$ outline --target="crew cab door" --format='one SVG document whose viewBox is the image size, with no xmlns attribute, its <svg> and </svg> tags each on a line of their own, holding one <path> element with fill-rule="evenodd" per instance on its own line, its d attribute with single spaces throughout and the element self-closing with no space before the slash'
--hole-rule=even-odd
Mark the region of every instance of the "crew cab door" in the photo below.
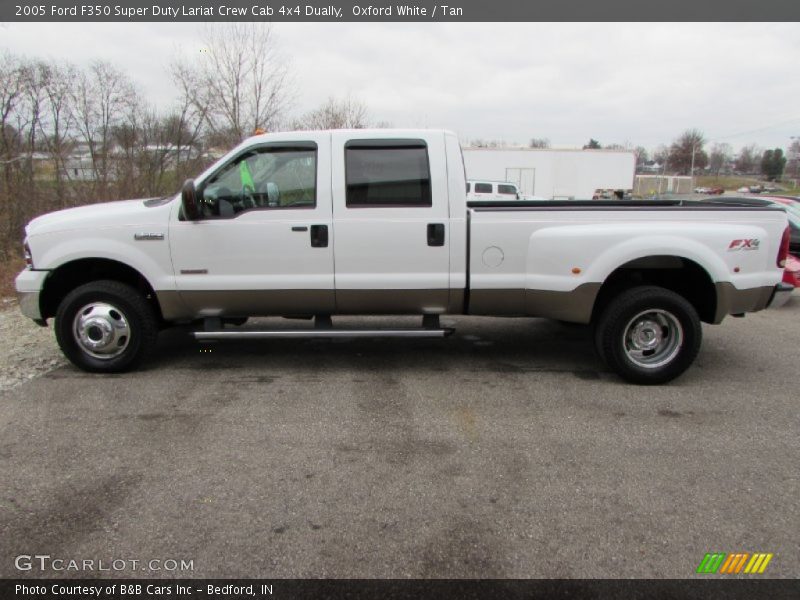
<svg viewBox="0 0 800 600">
<path fill-rule="evenodd" d="M 310 134 L 292 141 L 272 140 L 266 135 L 263 142 L 245 147 L 197 184 L 197 195 L 202 217 L 193 221 L 182 220 L 177 209 L 173 215 L 169 238 L 177 289 L 187 310 L 196 316 L 226 316 L 328 314 L 335 310 L 334 291 L 330 179 L 330 134 Z"/>
<path fill-rule="evenodd" d="M 337 313 L 403 313 L 418 314 L 446 312 L 449 300 L 449 255 L 450 229 L 444 136 L 440 133 L 412 139 L 398 139 L 387 133 L 342 131 L 332 133 L 332 169 L 333 211 L 336 234 L 334 241 L 336 297 Z"/>
</svg>

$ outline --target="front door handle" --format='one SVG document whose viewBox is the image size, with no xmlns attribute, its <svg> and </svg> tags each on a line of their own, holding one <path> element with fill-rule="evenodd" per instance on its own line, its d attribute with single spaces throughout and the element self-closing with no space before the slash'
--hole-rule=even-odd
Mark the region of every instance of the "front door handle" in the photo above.
<svg viewBox="0 0 800 600">
<path fill-rule="evenodd" d="M 328 247 L 328 225 L 312 225 L 310 228 L 310 238 L 312 247 Z"/>
<path fill-rule="evenodd" d="M 430 246 L 444 246 L 445 240 L 445 229 L 444 224 L 436 223 L 438 224 L 427 224 L 427 244 Z"/>
</svg>

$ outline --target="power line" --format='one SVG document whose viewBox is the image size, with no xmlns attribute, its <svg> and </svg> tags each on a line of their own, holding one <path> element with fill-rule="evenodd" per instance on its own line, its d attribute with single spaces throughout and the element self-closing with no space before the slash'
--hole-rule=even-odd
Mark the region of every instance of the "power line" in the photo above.
<svg viewBox="0 0 800 600">
<path fill-rule="evenodd" d="M 712 138 L 707 141 L 714 142 L 729 139 L 761 132 L 772 129 L 779 126 L 792 123 L 800 122 L 800 117 L 796 117 L 791 119 L 775 123 L 771 125 L 755 129 Z"/>
</svg>

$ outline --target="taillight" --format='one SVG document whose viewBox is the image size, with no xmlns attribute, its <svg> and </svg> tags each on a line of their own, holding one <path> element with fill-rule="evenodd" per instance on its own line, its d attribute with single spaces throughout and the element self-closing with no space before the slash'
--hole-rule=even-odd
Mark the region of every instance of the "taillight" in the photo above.
<svg viewBox="0 0 800 600">
<path fill-rule="evenodd" d="M 777 257 L 777 266 L 782 269 L 786 267 L 787 258 L 789 254 L 790 238 L 790 229 L 788 225 L 784 230 L 779 249 Z"/>
</svg>

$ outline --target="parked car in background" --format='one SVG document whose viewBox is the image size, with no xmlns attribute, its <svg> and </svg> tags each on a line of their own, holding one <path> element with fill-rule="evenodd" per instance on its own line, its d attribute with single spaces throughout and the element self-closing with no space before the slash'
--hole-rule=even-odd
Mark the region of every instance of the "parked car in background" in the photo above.
<svg viewBox="0 0 800 600">
<path fill-rule="evenodd" d="M 784 196 L 761 196 L 757 198 L 749 197 L 724 197 L 703 199 L 705 203 L 717 203 L 728 206 L 764 207 L 777 205 L 782 207 L 786 211 L 790 230 L 789 251 L 785 267 L 783 282 L 800 288 L 800 203 L 796 197 Z"/>
<path fill-rule="evenodd" d="M 631 190 L 623 190 L 619 189 L 615 190 L 609 189 L 596 189 L 592 197 L 593 200 L 603 200 L 607 199 L 614 200 L 631 200 L 632 198 Z"/>
<path fill-rule="evenodd" d="M 800 208 L 800 197 L 796 196 L 785 195 L 777 194 L 773 194 L 770 196 L 776 198 L 788 201 L 792 205 Z"/>
<path fill-rule="evenodd" d="M 763 207 L 778 205 L 785 209 L 787 214 L 790 231 L 790 245 L 789 252 L 800 260 L 800 205 L 795 198 L 777 196 L 741 197 L 722 196 L 715 198 L 708 198 L 701 200 L 706 203 L 713 203 L 728 206 Z"/>
<path fill-rule="evenodd" d="M 706 187 L 702 186 L 694 189 L 694 193 L 699 194 L 715 195 L 724 194 L 725 191 L 724 188 L 716 187 Z"/>
<path fill-rule="evenodd" d="M 737 193 L 748 193 L 752 194 L 771 193 L 775 192 L 780 191 L 780 188 L 771 185 L 763 186 L 759 184 L 755 184 L 757 185 L 743 186 L 737 189 Z"/>
<path fill-rule="evenodd" d="M 794 286 L 796 288 L 800 288 L 800 259 L 790 254 L 787 258 L 783 279 L 784 283 Z"/>
<path fill-rule="evenodd" d="M 525 201 L 532 200 L 545 200 L 545 198 L 523 194 L 515 183 L 506 181 L 467 180 L 467 201 L 506 201 L 521 200 Z"/>
<path fill-rule="evenodd" d="M 477 180 L 468 180 L 467 185 L 467 200 L 521 200 L 521 195 L 515 183 L 508 182 Z"/>
</svg>

